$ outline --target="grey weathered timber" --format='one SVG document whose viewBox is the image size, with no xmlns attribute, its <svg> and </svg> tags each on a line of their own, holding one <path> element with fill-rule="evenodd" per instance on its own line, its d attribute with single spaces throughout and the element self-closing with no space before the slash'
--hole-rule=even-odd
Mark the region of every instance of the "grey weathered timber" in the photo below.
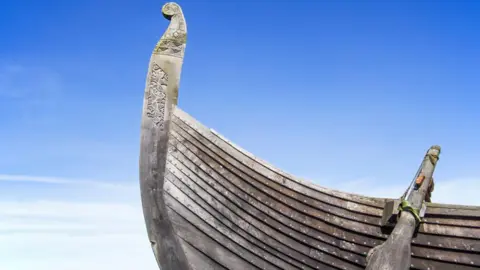
<svg viewBox="0 0 480 270">
<path fill-rule="evenodd" d="M 248 251 L 268 260 L 260 262 L 267 268 L 275 266 L 285 269 L 356 269 L 365 267 L 367 251 L 385 241 L 389 235 L 382 232 L 381 221 L 382 208 L 360 203 L 381 200 L 377 198 L 362 198 L 358 195 L 351 202 L 349 194 L 312 185 L 311 189 L 299 179 L 293 179 L 279 170 L 234 145 L 214 131 L 209 129 L 178 108 L 174 112 L 171 123 L 166 180 L 178 188 L 171 197 L 175 200 L 182 193 L 191 199 L 181 208 L 171 204 L 173 210 L 197 227 L 201 226 L 200 221 L 208 223 L 211 227 L 204 227 L 203 236 L 212 238 L 225 237 L 215 246 L 203 246 L 203 251 L 227 269 L 236 269 L 229 261 L 219 257 L 209 249 L 223 248 L 232 255 L 257 264 L 253 258 L 248 259 Z M 436 217 L 426 213 L 425 222 L 420 225 L 419 231 L 411 243 L 412 264 L 414 269 L 431 269 L 468 268 L 480 266 L 480 235 L 476 226 L 479 216 L 473 216 L 478 208 L 471 207 L 471 217 L 465 222 L 472 227 L 444 225 L 461 223 L 465 217 L 460 220 L 452 216 Z M 191 219 L 191 213 L 186 213 L 185 207 L 201 219 Z M 462 209 L 466 207 L 456 206 L 452 209 Z M 236 247 L 239 243 L 244 249 Z"/>
<path fill-rule="evenodd" d="M 142 199 L 148 236 L 158 263 L 161 270 L 252 269 L 319 269 L 346 270 L 365 269 L 369 253 L 369 263 L 377 262 L 377 268 L 369 265 L 369 269 L 420 269 L 425 270 L 480 269 L 480 207 L 423 203 L 433 171 L 430 154 L 420 170 L 426 177 L 421 185 L 404 196 L 415 208 L 426 207 L 420 226 L 410 212 L 396 210 L 402 200 L 387 198 L 375 198 L 333 190 L 293 176 L 260 159 L 202 124 L 177 106 L 178 87 L 186 40 L 186 26 L 180 7 L 172 2 L 163 7 L 162 12 L 171 23 L 153 51 L 148 71 L 142 119 L 140 170 Z M 387 223 L 395 227 L 391 233 L 384 229 Z M 387 250 L 388 260 L 381 250 Z M 401 262 L 396 265 L 392 268 L 392 262 Z"/>
<path fill-rule="evenodd" d="M 367 270 L 374 270 L 378 269 L 387 270 L 406 270 L 410 268 L 411 264 L 411 241 L 418 223 L 414 214 L 408 211 L 402 211 L 397 223 L 394 228 L 392 233 L 384 243 L 372 249 L 367 257 Z M 420 209 L 424 203 L 424 199 L 428 190 L 440 152 L 440 146 L 432 146 L 427 152 L 421 166 L 420 174 L 424 176 L 424 180 L 418 188 L 411 186 L 406 199 L 414 209 Z"/>
<path fill-rule="evenodd" d="M 170 270 L 186 270 L 190 268 L 183 249 L 175 234 L 175 230 L 168 216 L 164 191 L 164 179 L 170 123 L 171 116 L 177 101 L 179 81 L 186 41 L 186 23 L 181 9 L 176 3 L 166 3 L 162 9 L 162 13 L 170 22 L 168 28 L 159 41 L 151 56 L 146 83 L 141 128 L 140 175 L 141 192 L 144 215 L 149 239 L 157 261 L 161 269 Z"/>
</svg>

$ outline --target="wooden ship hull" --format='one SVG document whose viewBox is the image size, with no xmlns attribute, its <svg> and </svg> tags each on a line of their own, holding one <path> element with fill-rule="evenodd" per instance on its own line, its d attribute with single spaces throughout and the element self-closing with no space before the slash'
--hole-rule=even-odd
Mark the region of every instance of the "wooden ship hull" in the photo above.
<svg viewBox="0 0 480 270">
<path fill-rule="evenodd" d="M 441 149 L 437 147 L 430 148 L 414 180 L 404 196 L 393 199 L 367 197 L 328 189 L 290 175 L 261 160 L 200 123 L 177 106 L 178 87 L 186 40 L 186 24 L 180 7 L 174 3 L 167 3 L 161 11 L 171 24 L 155 48 L 151 58 L 147 79 L 142 120 L 140 164 L 140 178 L 143 208 L 149 239 L 160 269 L 164 270 L 211 269 L 421 269 L 429 270 L 450 269 L 480 269 L 480 207 L 437 204 L 427 202 L 433 182 L 432 174 Z"/>
</svg>

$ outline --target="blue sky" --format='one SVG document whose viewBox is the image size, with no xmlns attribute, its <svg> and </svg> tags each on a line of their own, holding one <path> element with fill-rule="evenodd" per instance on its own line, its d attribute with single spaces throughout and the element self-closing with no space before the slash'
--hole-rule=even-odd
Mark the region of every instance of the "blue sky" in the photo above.
<svg viewBox="0 0 480 270">
<path fill-rule="evenodd" d="M 291 173 L 330 187 L 377 196 L 399 196 L 408 185 L 426 150 L 433 144 L 440 144 L 444 149 L 436 173 L 437 186 L 432 199 L 442 202 L 480 205 L 474 193 L 480 182 L 479 162 L 480 110 L 477 105 L 480 101 L 480 3 L 476 1 L 444 1 L 435 3 L 424 1 L 196 1 L 179 1 L 184 11 L 188 26 L 188 41 L 180 88 L 179 106 L 205 124 L 256 155 Z M 142 261 L 144 269 L 156 269 L 144 233 L 138 195 L 138 155 L 141 110 L 146 72 L 151 50 L 169 23 L 159 14 L 163 1 L 58 1 L 6 0 L 0 10 L 0 193 L 0 236 L 9 244 L 21 235 L 35 235 L 39 239 L 36 247 L 45 252 L 41 256 L 32 248 L 18 244 L 18 249 L 0 256 L 0 269 L 21 270 L 31 267 L 15 258 L 29 248 L 30 262 L 52 270 L 94 269 L 92 265 L 109 262 L 94 256 L 96 252 L 86 253 L 81 265 L 68 265 L 68 256 L 58 257 L 58 245 L 46 246 L 44 239 L 55 239 L 64 246 L 71 243 L 71 257 L 82 247 L 100 246 L 101 237 L 120 237 L 111 243 L 128 243 L 137 255 L 126 256 L 116 269 L 130 269 Z M 98 234 L 107 230 L 118 218 L 131 221 L 121 231 L 92 238 L 59 234 L 47 229 L 65 225 L 65 231 Z M 63 216 L 73 211 L 84 213 L 74 222 Z M 32 224 L 32 228 L 14 229 L 20 224 Z M 98 215 L 90 216 L 92 209 L 101 209 Z M 25 214 L 11 215 L 17 207 Z M 83 224 L 85 228 L 74 228 L 72 224 Z M 111 209 L 112 216 L 100 214 Z M 53 219 L 48 213 L 58 211 Z"/>
</svg>

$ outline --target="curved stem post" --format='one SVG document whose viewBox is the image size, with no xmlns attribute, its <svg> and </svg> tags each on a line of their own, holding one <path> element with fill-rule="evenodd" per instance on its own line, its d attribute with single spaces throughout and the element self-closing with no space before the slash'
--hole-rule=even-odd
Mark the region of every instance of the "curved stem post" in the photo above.
<svg viewBox="0 0 480 270">
<path fill-rule="evenodd" d="M 422 206 L 431 184 L 433 175 L 441 150 L 439 146 L 432 146 L 427 152 L 421 166 L 420 175 L 422 181 L 411 186 L 411 190 L 409 190 L 400 207 L 400 217 L 392 232 L 384 243 L 371 249 L 367 257 L 367 270 L 408 270 L 411 265 L 411 242 L 416 229 L 420 222 L 418 213 Z"/>
</svg>

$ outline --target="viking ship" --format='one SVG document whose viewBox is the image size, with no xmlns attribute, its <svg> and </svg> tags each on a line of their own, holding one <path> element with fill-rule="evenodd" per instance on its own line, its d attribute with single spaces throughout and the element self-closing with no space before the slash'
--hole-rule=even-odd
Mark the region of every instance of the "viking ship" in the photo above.
<svg viewBox="0 0 480 270">
<path fill-rule="evenodd" d="M 153 51 L 148 68 L 141 126 L 140 181 L 143 210 L 149 239 L 160 270 L 249 269 L 399 269 L 418 269 L 431 270 L 480 268 L 480 207 L 430 203 L 430 196 L 433 189 L 433 173 L 440 154 L 440 147 L 434 146 L 428 150 L 405 194 L 393 199 L 368 197 L 329 189 L 291 175 L 247 152 L 177 107 L 178 88 L 186 44 L 187 30 L 185 19 L 180 6 L 174 3 L 166 3 L 162 9 L 163 16 L 171 22 Z"/>
</svg>

